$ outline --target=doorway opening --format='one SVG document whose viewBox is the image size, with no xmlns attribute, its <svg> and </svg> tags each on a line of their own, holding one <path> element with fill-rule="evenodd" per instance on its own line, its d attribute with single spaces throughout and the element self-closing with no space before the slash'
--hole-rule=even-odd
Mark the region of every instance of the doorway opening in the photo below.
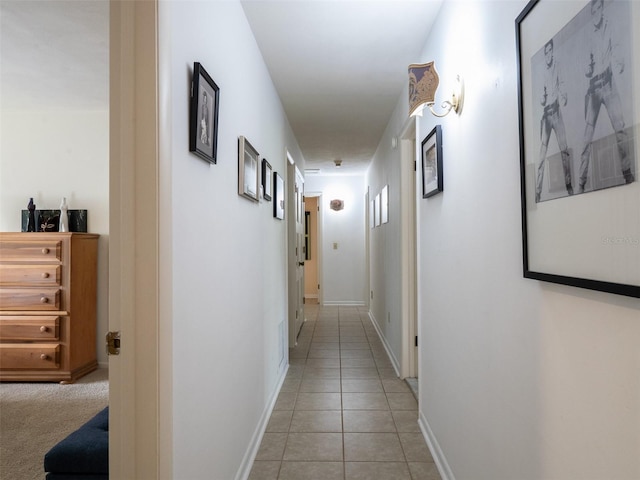
<svg viewBox="0 0 640 480">
<path fill-rule="evenodd" d="M 321 203 L 321 194 L 317 193 L 305 193 L 305 261 L 304 274 L 305 278 L 304 301 L 308 305 L 322 304 L 321 285 L 321 257 L 322 253 L 320 237 L 321 224 L 320 219 L 321 211 L 320 207 Z"/>
</svg>

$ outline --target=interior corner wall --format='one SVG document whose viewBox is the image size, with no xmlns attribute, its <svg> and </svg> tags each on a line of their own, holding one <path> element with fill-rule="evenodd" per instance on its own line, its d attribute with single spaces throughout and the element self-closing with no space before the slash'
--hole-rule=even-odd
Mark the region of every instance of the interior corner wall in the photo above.
<svg viewBox="0 0 640 480">
<path fill-rule="evenodd" d="M 415 62 L 435 60 L 441 76 L 441 90 L 459 72 L 465 79 L 465 101 L 462 113 L 439 120 L 427 113 L 418 121 L 417 144 L 438 123 L 442 124 L 444 192 L 418 202 L 419 267 L 420 418 L 445 478 L 470 479 L 610 479 L 640 479 L 640 300 L 522 278 L 518 110 L 515 32 L 515 19 L 529 1 L 513 1 L 445 2 L 422 54 Z"/>
<path fill-rule="evenodd" d="M 366 305 L 367 298 L 366 287 L 365 250 L 365 189 L 363 176 L 308 175 L 305 179 L 305 191 L 322 193 L 321 217 L 322 227 L 322 257 L 321 280 L 322 297 L 324 305 Z M 335 199 L 344 200 L 344 210 L 335 211 L 329 208 L 330 201 Z"/>
<path fill-rule="evenodd" d="M 273 217 L 273 201 L 254 202 L 238 194 L 238 137 L 243 135 L 282 177 L 286 178 L 286 152 L 290 153 L 302 171 L 305 163 L 239 1 L 212 2 L 204 1 L 181 2 L 161 1 L 159 7 L 160 64 L 161 117 L 167 119 L 167 131 L 160 132 L 169 151 L 160 153 L 170 164 L 165 171 L 172 178 L 161 183 L 161 194 L 171 208 L 169 237 L 160 240 L 172 243 L 172 259 L 165 270 L 172 272 L 172 288 L 173 408 L 173 476 L 177 478 L 245 478 L 287 365 L 287 222 Z M 189 151 L 189 95 L 194 62 L 200 62 L 220 89 L 217 164 L 210 164 Z"/>
</svg>

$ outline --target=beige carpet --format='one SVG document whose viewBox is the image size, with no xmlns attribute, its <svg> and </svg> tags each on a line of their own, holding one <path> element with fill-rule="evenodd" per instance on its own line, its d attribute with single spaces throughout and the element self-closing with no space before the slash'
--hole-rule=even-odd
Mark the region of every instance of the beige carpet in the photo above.
<svg viewBox="0 0 640 480">
<path fill-rule="evenodd" d="M 0 383 L 0 479 L 23 480 L 42 480 L 44 476 L 43 461 L 45 453 L 54 445 L 80 426 L 105 407 L 108 403 L 108 369 L 99 369 L 78 380 L 75 384 L 65 385 L 54 383 Z"/>
</svg>

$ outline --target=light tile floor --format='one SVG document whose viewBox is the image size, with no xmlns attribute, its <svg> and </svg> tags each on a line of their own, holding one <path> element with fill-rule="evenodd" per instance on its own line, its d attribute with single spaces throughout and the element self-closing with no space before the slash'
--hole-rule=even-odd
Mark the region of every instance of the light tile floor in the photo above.
<svg viewBox="0 0 640 480">
<path fill-rule="evenodd" d="M 306 305 L 306 320 L 295 348 L 290 350 L 290 367 L 270 419 L 249 478 L 255 480 L 440 480 L 440 476 L 417 423 L 417 403 L 406 383 L 398 379 L 381 342 L 368 317 L 365 307 L 355 307 Z"/>
</svg>

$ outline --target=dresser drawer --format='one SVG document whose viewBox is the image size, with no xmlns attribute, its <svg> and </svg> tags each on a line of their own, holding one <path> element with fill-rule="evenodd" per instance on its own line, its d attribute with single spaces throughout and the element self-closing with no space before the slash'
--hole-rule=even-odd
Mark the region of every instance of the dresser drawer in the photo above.
<svg viewBox="0 0 640 480">
<path fill-rule="evenodd" d="M 61 275 L 61 265 L 16 265 L 10 264 L 8 265 L 0 265 L 0 285 L 4 286 L 13 285 L 32 285 L 53 286 L 60 285 Z"/>
<path fill-rule="evenodd" d="M 0 310 L 23 310 L 46 311 L 56 311 L 61 310 L 60 299 L 60 289 L 56 288 L 2 288 L 0 291 Z"/>
<path fill-rule="evenodd" d="M 62 242 L 57 240 L 44 240 L 24 240 L 18 241 L 4 240 L 0 242 L 0 261 L 7 262 L 40 262 L 44 261 L 49 262 L 61 262 Z"/>
<path fill-rule="evenodd" d="M 60 344 L 0 344 L 0 364 L 3 369 L 58 369 L 60 366 L 59 358 L 60 350 Z"/>
<path fill-rule="evenodd" d="M 43 316 L 0 316 L 0 341 L 13 341 L 20 340 L 24 341 L 28 340 L 32 341 L 37 340 L 45 341 L 46 340 L 59 340 L 59 329 L 60 317 L 56 316 Z"/>
</svg>

